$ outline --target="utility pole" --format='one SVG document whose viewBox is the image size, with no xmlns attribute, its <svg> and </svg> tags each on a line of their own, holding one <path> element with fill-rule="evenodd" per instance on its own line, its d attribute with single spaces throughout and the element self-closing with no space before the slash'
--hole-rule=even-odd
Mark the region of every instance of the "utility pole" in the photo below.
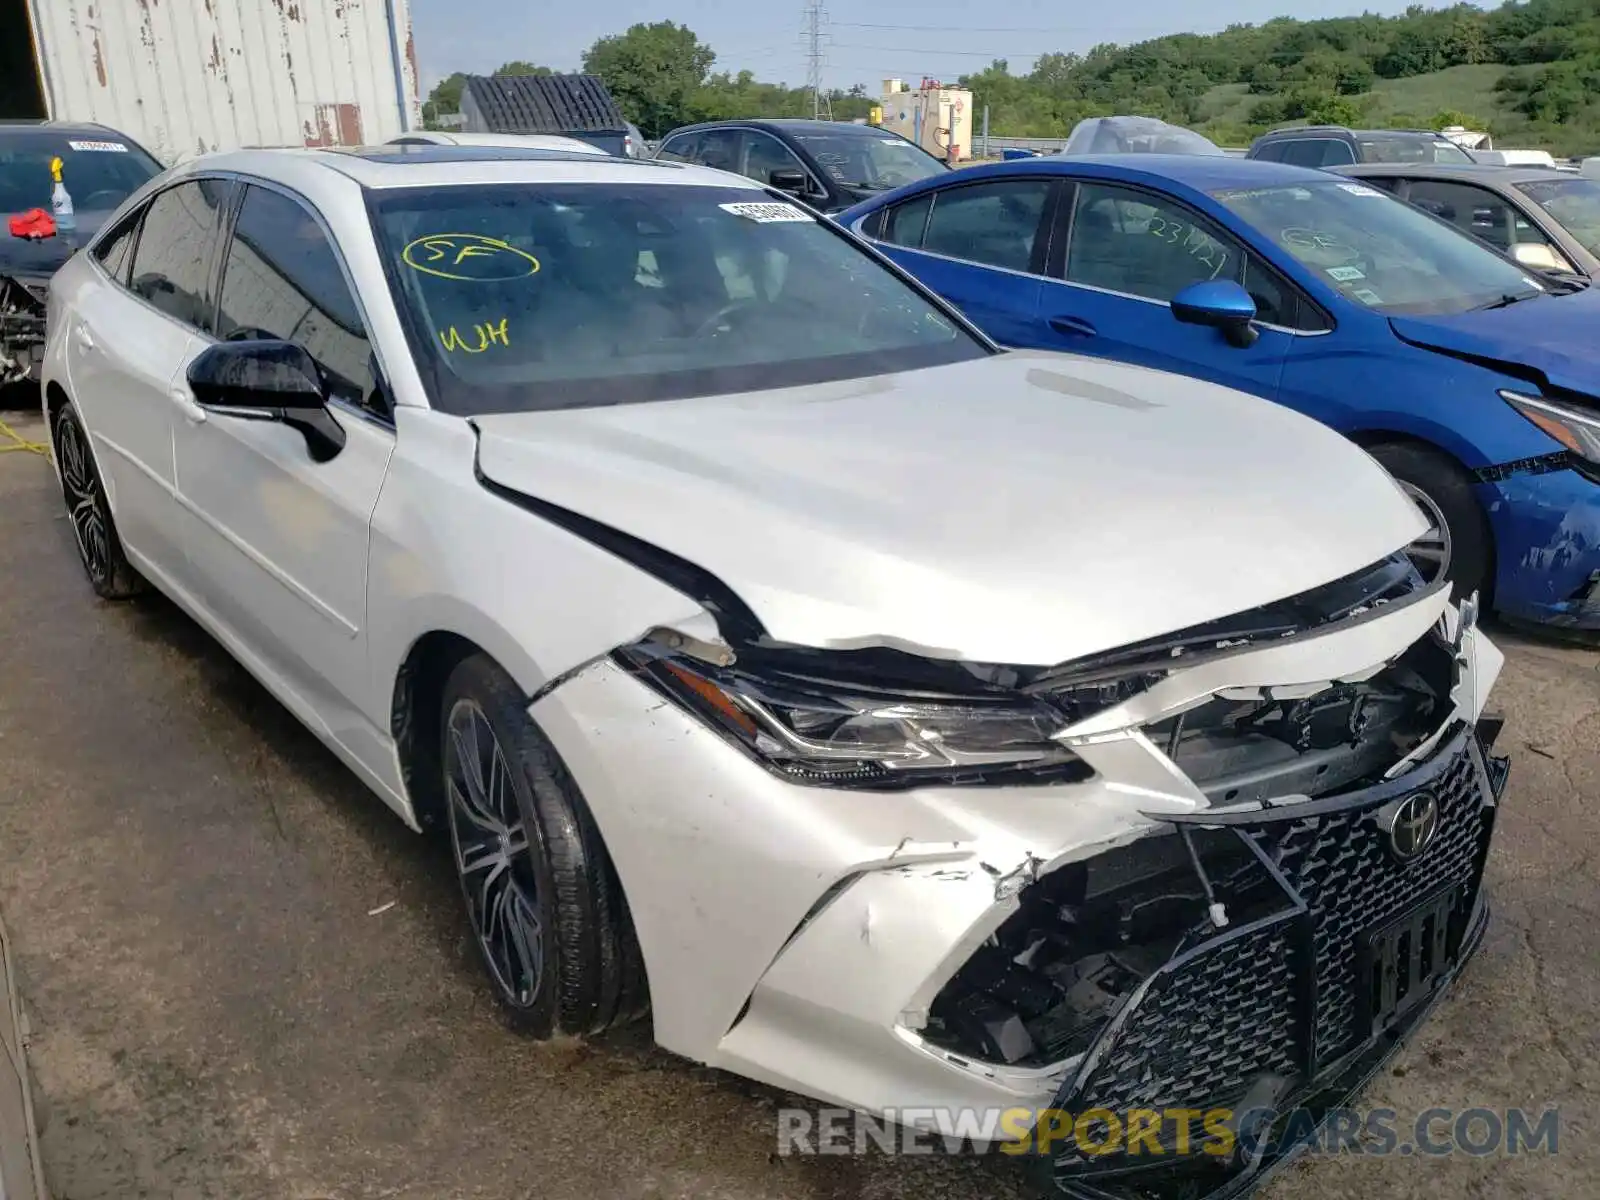
<svg viewBox="0 0 1600 1200">
<path fill-rule="evenodd" d="M 807 84 L 812 94 L 813 104 L 813 119 L 821 119 L 822 109 L 823 32 L 826 15 L 822 0 L 805 0 L 803 34 L 808 65 L 808 77 Z"/>
</svg>

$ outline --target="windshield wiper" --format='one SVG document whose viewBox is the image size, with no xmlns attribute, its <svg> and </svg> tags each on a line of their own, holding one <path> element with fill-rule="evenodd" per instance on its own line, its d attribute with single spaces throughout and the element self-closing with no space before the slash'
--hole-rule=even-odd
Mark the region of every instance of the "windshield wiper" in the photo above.
<svg viewBox="0 0 1600 1200">
<path fill-rule="evenodd" d="M 1485 311 L 1508 307 L 1519 302 L 1533 299 L 1545 294 L 1542 290 L 1523 293 L 1505 294 L 1494 300 L 1476 307 L 1473 311 Z"/>
</svg>

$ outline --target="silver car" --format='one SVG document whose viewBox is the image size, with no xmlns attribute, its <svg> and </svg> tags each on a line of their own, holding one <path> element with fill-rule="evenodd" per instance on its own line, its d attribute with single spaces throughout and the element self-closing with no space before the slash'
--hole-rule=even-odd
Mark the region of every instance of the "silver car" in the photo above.
<svg viewBox="0 0 1600 1200">
<path fill-rule="evenodd" d="M 974 1112 L 976 1140 L 1024 1138 L 1040 1109 L 1228 1103 L 1270 1076 L 1283 1103 L 1387 1055 L 1454 975 L 1483 932 L 1482 864 L 1503 772 L 1484 707 L 1502 655 L 1403 555 L 1423 521 L 1376 462 L 1332 431 L 1278 406 L 1196 380 L 1061 353 L 1006 353 L 853 236 L 749 180 L 684 164 L 465 147 L 233 153 L 196 160 L 143 189 L 53 282 L 44 398 L 63 494 L 89 581 L 107 599 L 155 586 L 195 617 L 413 828 L 449 837 L 473 934 L 494 993 L 515 1025 L 535 1037 L 592 1033 L 647 1014 L 667 1050 L 806 1095 L 919 1125 Z M 1054 1147 L 1064 1180 L 1117 1164 Z"/>
</svg>

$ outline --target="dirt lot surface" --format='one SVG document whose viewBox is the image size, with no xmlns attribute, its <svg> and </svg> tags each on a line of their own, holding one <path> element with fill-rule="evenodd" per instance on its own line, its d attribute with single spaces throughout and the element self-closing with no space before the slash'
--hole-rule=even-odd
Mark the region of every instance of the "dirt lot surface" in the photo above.
<svg viewBox="0 0 1600 1200">
<path fill-rule="evenodd" d="M 993 1160 L 776 1157 L 775 1094 L 658 1052 L 637 1032 L 585 1046 L 528 1044 L 503 1031 L 477 979 L 445 856 L 405 829 L 202 632 L 161 600 L 111 607 L 95 601 L 82 577 L 45 460 L 29 454 L 0 455 L 0 903 L 11 927 L 30 1016 L 46 1165 L 58 1200 L 597 1199 L 601 1198 L 990 1200 L 1021 1194 L 1016 1172 Z M 1505 636 L 1511 660 L 1496 697 L 1511 718 L 1502 741 L 1516 760 L 1489 873 L 1498 919 L 1461 984 L 1367 1099 L 1412 1114 L 1432 1106 L 1562 1108 L 1558 1155 L 1303 1161 L 1270 1186 L 1272 1200 L 1596 1196 L 1595 1104 L 1600 1097 L 1600 654 Z M 43 437 L 38 421 L 12 419 L 26 434 Z"/>
</svg>

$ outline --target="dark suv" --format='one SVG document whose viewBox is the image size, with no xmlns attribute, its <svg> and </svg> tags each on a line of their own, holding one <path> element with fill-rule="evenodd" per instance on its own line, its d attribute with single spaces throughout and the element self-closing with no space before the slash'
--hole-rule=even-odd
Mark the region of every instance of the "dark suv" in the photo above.
<svg viewBox="0 0 1600 1200">
<path fill-rule="evenodd" d="M 850 123 L 789 119 L 709 122 L 673 130 L 663 138 L 655 156 L 661 159 L 691 162 L 746 176 L 792 194 L 824 213 L 835 213 L 873 195 L 947 171 L 946 164 L 903 136 L 878 127 Z"/>
<path fill-rule="evenodd" d="M 1424 130 L 1356 130 L 1335 126 L 1307 126 L 1274 130 L 1255 139 L 1245 157 L 1304 167 L 1319 168 L 1361 163 L 1445 163 L 1470 164 L 1475 161 L 1465 150 L 1440 134 Z"/>
</svg>

